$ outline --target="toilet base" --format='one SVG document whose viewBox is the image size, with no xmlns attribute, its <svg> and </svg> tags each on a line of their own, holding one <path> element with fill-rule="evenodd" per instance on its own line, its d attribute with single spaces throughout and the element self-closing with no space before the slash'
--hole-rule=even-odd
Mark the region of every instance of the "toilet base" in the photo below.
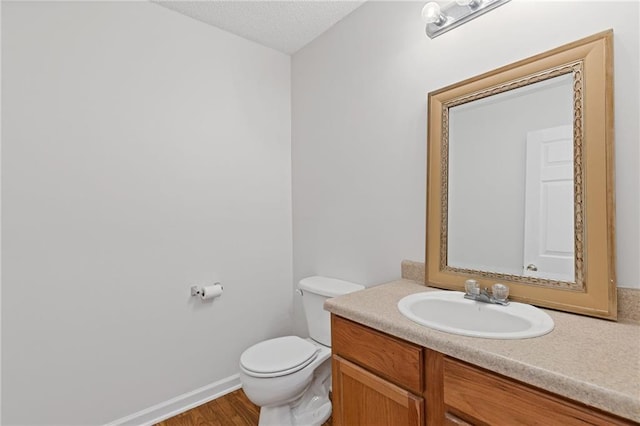
<svg viewBox="0 0 640 426">
<path fill-rule="evenodd" d="M 296 410 L 297 407 L 293 408 L 289 405 L 273 407 L 261 407 L 258 426 L 320 426 L 330 418 L 332 411 L 331 401 L 327 397 L 325 401 L 321 398 L 317 398 L 311 406 L 307 406 L 305 410 Z"/>
<path fill-rule="evenodd" d="M 314 372 L 314 377 L 309 387 L 298 400 L 285 405 L 270 407 L 262 407 L 260 411 L 259 426 L 320 426 L 330 417 L 332 410 L 331 402 L 328 395 L 331 383 L 331 360 L 327 358 Z"/>
<path fill-rule="evenodd" d="M 258 426 L 291 426 L 293 425 L 290 406 L 286 405 L 285 406 L 267 407 L 262 407 L 260 410 L 259 421 Z"/>
</svg>

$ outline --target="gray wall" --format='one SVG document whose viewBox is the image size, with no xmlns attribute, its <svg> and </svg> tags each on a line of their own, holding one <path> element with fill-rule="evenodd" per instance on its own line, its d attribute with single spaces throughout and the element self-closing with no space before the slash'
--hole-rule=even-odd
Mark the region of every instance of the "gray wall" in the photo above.
<svg viewBox="0 0 640 426">
<path fill-rule="evenodd" d="M 148 2 L 2 2 L 2 392 L 3 424 L 99 425 L 236 374 L 241 350 L 263 339 L 291 333 L 291 281 L 290 57 L 250 42 Z M 190 298 L 189 285 L 222 281 L 225 294 L 210 304 Z"/>
</svg>

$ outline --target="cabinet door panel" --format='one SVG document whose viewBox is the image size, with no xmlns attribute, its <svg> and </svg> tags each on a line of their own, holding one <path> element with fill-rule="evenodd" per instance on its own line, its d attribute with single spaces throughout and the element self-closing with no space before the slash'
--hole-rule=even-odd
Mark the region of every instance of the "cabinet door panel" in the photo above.
<svg viewBox="0 0 640 426">
<path fill-rule="evenodd" d="M 567 426 L 574 425 L 627 425 L 632 423 L 546 392 L 450 358 L 444 358 L 444 400 L 446 411 L 465 419 L 473 419 L 472 423 L 480 424 L 559 425 Z"/>
<path fill-rule="evenodd" d="M 334 406 L 333 421 L 336 426 L 364 425 L 371 426 L 389 426 L 400 425 L 423 426 L 424 403 L 423 399 L 334 354 L 333 359 L 333 402 Z"/>
</svg>

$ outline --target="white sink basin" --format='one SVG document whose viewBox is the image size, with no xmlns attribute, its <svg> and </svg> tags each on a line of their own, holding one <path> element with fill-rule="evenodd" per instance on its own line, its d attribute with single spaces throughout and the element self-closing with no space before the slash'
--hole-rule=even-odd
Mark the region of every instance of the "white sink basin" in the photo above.
<svg viewBox="0 0 640 426">
<path fill-rule="evenodd" d="M 510 302 L 508 306 L 496 305 L 465 299 L 463 292 L 449 291 L 433 291 L 413 294 L 405 297 L 398 302 L 398 308 L 403 315 L 417 323 L 437 330 L 460 335 L 485 338 L 500 339 L 519 339 L 537 337 L 548 333 L 554 329 L 553 319 L 545 312 L 531 305 L 514 302 Z"/>
</svg>

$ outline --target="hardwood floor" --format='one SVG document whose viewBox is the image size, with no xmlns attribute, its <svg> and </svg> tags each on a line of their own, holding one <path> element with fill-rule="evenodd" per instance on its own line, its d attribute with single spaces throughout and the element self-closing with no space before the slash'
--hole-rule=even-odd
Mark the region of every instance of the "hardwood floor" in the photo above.
<svg viewBox="0 0 640 426">
<path fill-rule="evenodd" d="M 259 412 L 259 408 L 248 400 L 243 391 L 240 389 L 224 396 L 183 413 L 159 423 L 155 426 L 254 426 L 258 424 Z M 329 420 L 322 425 L 324 426 L 332 426 L 331 417 Z"/>
</svg>

